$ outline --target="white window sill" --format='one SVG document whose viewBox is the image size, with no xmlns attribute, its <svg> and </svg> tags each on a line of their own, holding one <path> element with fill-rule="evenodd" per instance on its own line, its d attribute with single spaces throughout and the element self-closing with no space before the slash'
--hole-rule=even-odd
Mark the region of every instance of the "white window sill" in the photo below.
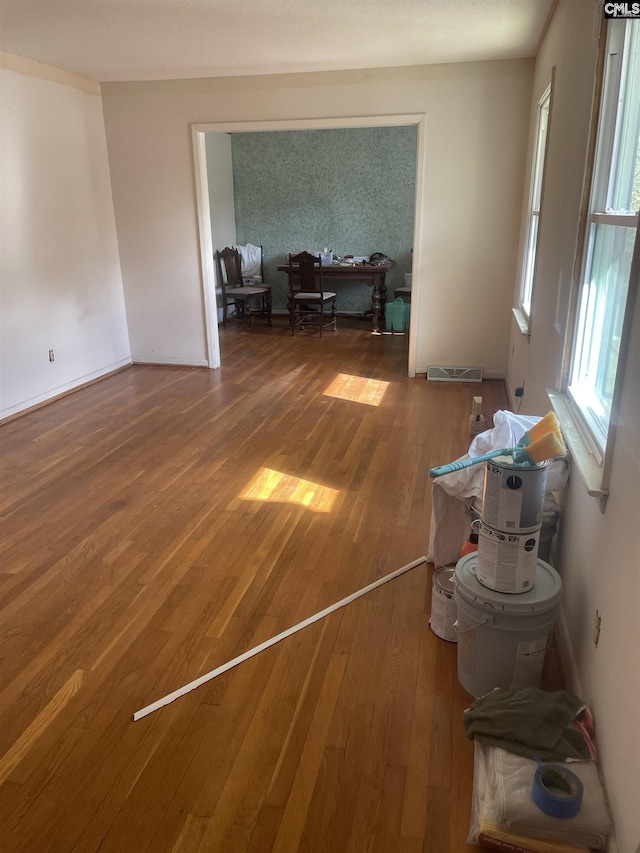
<svg viewBox="0 0 640 853">
<path fill-rule="evenodd" d="M 547 395 L 560 424 L 562 434 L 573 463 L 573 467 L 577 470 L 587 490 L 588 494 L 599 500 L 602 512 L 608 495 L 608 490 L 603 485 L 603 479 L 604 469 L 588 446 L 576 424 L 567 401 L 566 395 L 553 389 L 547 389 Z"/>
<path fill-rule="evenodd" d="M 529 324 L 528 319 L 522 310 L 514 307 L 512 310 L 513 315 L 520 330 L 523 335 L 529 335 Z"/>
</svg>

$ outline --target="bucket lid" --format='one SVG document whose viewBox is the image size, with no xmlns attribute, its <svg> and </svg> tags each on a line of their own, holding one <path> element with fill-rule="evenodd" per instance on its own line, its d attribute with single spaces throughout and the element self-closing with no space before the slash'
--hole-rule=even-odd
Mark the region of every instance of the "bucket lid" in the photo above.
<svg viewBox="0 0 640 853">
<path fill-rule="evenodd" d="M 454 593 L 454 586 L 455 566 L 445 566 L 437 569 L 433 575 L 433 584 L 446 593 Z"/>
<path fill-rule="evenodd" d="M 562 594 L 562 584 L 559 574 L 547 563 L 539 559 L 537 561 L 534 586 L 528 591 L 520 593 L 503 593 L 490 589 L 479 582 L 476 575 L 478 555 L 474 552 L 460 559 L 455 568 L 455 583 L 456 593 L 469 603 L 488 611 L 501 611 L 515 614 L 536 613 L 544 613 L 554 608 L 560 601 Z"/>
<path fill-rule="evenodd" d="M 538 463 L 522 462 L 516 462 L 512 455 L 502 455 L 487 460 L 487 465 L 510 471 L 515 468 L 519 472 L 523 471 L 528 472 L 538 472 L 547 468 L 551 460 L 544 460 Z"/>
</svg>

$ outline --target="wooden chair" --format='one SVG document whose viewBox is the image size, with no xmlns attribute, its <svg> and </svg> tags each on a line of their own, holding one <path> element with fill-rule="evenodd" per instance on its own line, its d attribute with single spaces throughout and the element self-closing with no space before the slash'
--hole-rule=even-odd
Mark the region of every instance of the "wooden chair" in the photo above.
<svg viewBox="0 0 640 853">
<path fill-rule="evenodd" d="M 272 301 L 271 288 L 263 284 L 245 284 L 242 277 L 240 252 L 233 248 L 228 247 L 216 252 L 219 282 L 222 292 L 223 325 L 227 325 L 228 307 L 232 303 L 235 307 L 237 319 L 242 320 L 246 323 L 247 328 L 251 328 L 251 317 L 263 317 L 267 319 L 268 326 L 272 326 Z"/>
<path fill-rule="evenodd" d="M 336 292 L 324 291 L 321 258 L 305 251 L 294 255 L 289 254 L 289 308 L 292 336 L 296 328 L 303 329 L 307 326 L 318 326 L 321 338 L 324 327 L 337 330 L 336 317 Z M 331 310 L 329 315 L 325 314 L 325 308 L 330 302 Z"/>
</svg>

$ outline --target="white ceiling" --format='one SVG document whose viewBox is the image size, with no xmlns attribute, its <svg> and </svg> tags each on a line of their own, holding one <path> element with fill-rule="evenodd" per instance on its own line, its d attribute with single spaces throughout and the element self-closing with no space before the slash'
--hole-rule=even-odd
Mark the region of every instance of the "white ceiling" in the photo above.
<svg viewBox="0 0 640 853">
<path fill-rule="evenodd" d="M 533 57 L 555 0 L 0 0 L 0 50 L 52 65 L 100 81 L 143 80 L 390 67 L 481 60 Z"/>
</svg>

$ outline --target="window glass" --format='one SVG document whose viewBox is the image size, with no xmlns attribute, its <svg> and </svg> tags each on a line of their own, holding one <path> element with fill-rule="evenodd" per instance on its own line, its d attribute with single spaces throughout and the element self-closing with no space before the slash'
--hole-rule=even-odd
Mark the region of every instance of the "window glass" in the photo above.
<svg viewBox="0 0 640 853">
<path fill-rule="evenodd" d="M 525 250 L 520 295 L 520 307 L 527 320 L 530 318 L 532 304 L 537 246 L 541 208 L 544 168 L 551 97 L 551 84 L 540 100 L 538 106 L 538 118 L 536 140 L 531 176 L 530 197 Z"/>
<path fill-rule="evenodd" d="M 640 135 L 639 131 L 640 117 L 640 26 L 628 27 L 627 40 L 627 49 L 623 66 L 623 74 L 617 138 L 614 151 L 611 180 L 611 197 L 607 206 L 612 211 L 623 213 L 636 213 L 640 207 Z"/>
<path fill-rule="evenodd" d="M 640 27 L 629 26 L 632 22 L 611 22 L 608 34 L 608 53 L 600 116 L 584 263 L 576 317 L 576 331 L 568 391 L 594 441 L 596 450 L 602 455 L 606 447 L 621 341 L 621 335 L 628 295 L 629 279 L 637 219 L 633 214 L 640 206 Z"/>
</svg>

